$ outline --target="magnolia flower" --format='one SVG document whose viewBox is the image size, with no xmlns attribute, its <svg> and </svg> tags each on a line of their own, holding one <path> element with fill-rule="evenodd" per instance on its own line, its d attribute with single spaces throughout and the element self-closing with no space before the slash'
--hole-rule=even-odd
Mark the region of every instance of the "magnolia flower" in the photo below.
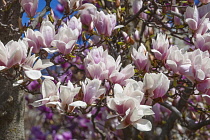
<svg viewBox="0 0 210 140">
<path fill-rule="evenodd" d="M 22 65 L 24 71 L 27 77 L 31 79 L 36 80 L 40 78 L 42 76 L 41 71 L 41 70 L 51 66 L 54 65 L 49 59 L 45 59 L 45 60 L 38 59 L 38 57 L 35 57 L 35 53 L 34 55 L 31 56 L 31 55 L 28 56 Z"/>
<path fill-rule="evenodd" d="M 58 0 L 64 7 L 66 10 L 75 9 L 79 7 L 80 7 L 81 3 L 82 5 L 82 0 Z"/>
<path fill-rule="evenodd" d="M 43 98 L 44 99 L 38 100 L 36 101 L 31 104 L 32 105 L 35 107 L 37 107 L 47 104 L 45 105 L 51 106 L 55 106 L 53 105 L 54 103 L 59 101 L 59 92 L 58 90 L 60 85 L 59 81 L 55 86 L 55 83 L 49 79 L 44 79 L 44 80 L 41 87 L 41 91 Z"/>
<path fill-rule="evenodd" d="M 36 13 L 36 11 L 38 7 L 38 0 L 20 0 L 20 3 L 22 7 L 25 11 L 29 17 L 34 17 Z"/>
<path fill-rule="evenodd" d="M 200 0 L 201 3 L 206 4 L 210 2 L 210 0 Z"/>
<path fill-rule="evenodd" d="M 64 8 L 68 9 L 70 6 L 70 1 L 66 0 L 58 0 L 58 2 L 60 2 L 64 7 Z"/>
<path fill-rule="evenodd" d="M 99 34 L 107 36 L 111 36 L 112 32 L 113 31 L 116 24 L 116 16 L 115 14 L 111 14 L 105 15 L 103 11 L 98 12 L 98 10 L 95 15 L 94 24 Z"/>
<path fill-rule="evenodd" d="M 120 61 L 121 61 L 121 57 L 119 56 L 115 62 L 114 58 L 110 55 L 108 55 L 107 49 L 105 52 L 102 47 L 98 47 L 100 48 L 93 48 L 88 54 L 84 60 L 84 64 L 86 69 L 87 76 L 88 75 L 93 78 L 96 78 L 102 80 L 107 79 L 114 83 L 117 83 L 123 85 L 125 84 L 125 80 L 128 79 L 134 75 L 134 68 L 132 65 L 128 65 L 120 71 L 121 66 Z"/>
<path fill-rule="evenodd" d="M 148 72 L 151 65 L 149 58 L 148 53 L 144 45 L 142 43 L 141 45 L 138 49 L 138 52 L 134 47 L 131 55 L 131 56 L 134 63 L 138 70 L 146 70 L 144 71 Z"/>
<path fill-rule="evenodd" d="M 104 51 L 102 47 L 98 47 L 100 48 L 94 48 L 89 52 L 84 60 L 84 64 L 86 69 L 87 76 L 88 75 L 93 78 L 97 78 L 101 80 L 108 79 L 112 72 L 119 67 L 120 60 L 119 58 L 115 61 L 113 57 L 109 55 L 108 54 L 107 50 Z"/>
<path fill-rule="evenodd" d="M 40 32 L 42 36 L 41 35 L 42 39 L 43 40 L 38 40 L 42 42 L 39 43 L 43 45 L 41 46 L 47 47 L 51 47 L 51 42 L 53 41 L 55 34 L 55 26 L 49 21 L 43 21 L 41 26 L 40 28 Z"/>
<path fill-rule="evenodd" d="M 208 33 L 207 33 L 203 35 L 199 34 L 196 34 L 194 42 L 195 47 L 200 49 L 202 51 L 206 51 L 207 49 L 210 53 L 210 34 Z"/>
<path fill-rule="evenodd" d="M 105 93 L 105 88 L 103 87 L 101 87 L 101 80 L 96 79 L 90 80 L 92 81 L 88 80 L 87 86 L 84 82 L 82 85 L 82 89 L 84 96 L 83 101 L 87 103 L 88 104 L 93 104 L 95 101 L 97 99 L 103 94 Z"/>
<path fill-rule="evenodd" d="M 191 64 L 190 60 L 189 60 L 186 52 L 185 54 L 176 46 L 171 46 L 169 50 L 169 54 L 166 61 L 166 65 L 167 69 L 171 70 L 175 73 L 177 74 L 181 74 L 183 75 L 189 72 L 189 71 Z"/>
<path fill-rule="evenodd" d="M 165 95 L 169 88 L 170 81 L 167 76 L 162 73 L 154 74 L 156 73 L 146 73 L 143 80 L 143 92 L 145 93 L 144 100 L 143 99 L 142 104 L 147 104 L 151 105 L 152 104 L 152 100 L 157 98 L 162 97 Z"/>
<path fill-rule="evenodd" d="M 69 112 L 73 111 L 74 107 L 71 106 L 71 105 L 73 102 L 75 95 L 77 95 L 79 92 L 81 88 L 79 87 L 74 87 L 72 83 L 69 81 L 68 80 L 68 85 L 66 86 L 60 86 L 60 92 L 59 96 L 61 100 L 61 102 L 60 106 L 61 110 L 66 111 L 64 112 Z"/>
<path fill-rule="evenodd" d="M 108 98 L 107 100 L 107 104 L 109 108 L 115 111 L 116 111 L 117 115 L 121 117 L 121 119 L 120 123 L 117 127 L 117 129 L 121 129 L 125 128 L 130 125 L 132 125 L 137 129 L 141 131 L 149 131 L 152 129 L 152 125 L 151 122 L 145 119 L 142 119 L 142 117 L 146 115 L 151 115 L 155 113 L 151 110 L 151 106 L 144 105 L 140 105 L 140 102 L 143 96 L 143 93 L 137 88 L 138 86 L 135 88 L 132 86 L 131 85 L 123 90 L 123 89 L 120 85 L 116 84 L 114 87 L 114 98 Z M 113 116 L 112 116 L 110 117 L 115 117 Z"/>
<path fill-rule="evenodd" d="M 140 40 L 140 34 L 139 30 L 135 30 L 134 35 L 133 35 L 135 40 L 138 41 Z"/>
<path fill-rule="evenodd" d="M 183 24 L 181 19 L 179 18 L 181 17 L 174 16 L 174 24 L 178 26 L 178 25 L 182 25 Z M 180 13 L 177 7 L 175 7 L 174 10 L 177 14 L 181 14 Z"/>
<path fill-rule="evenodd" d="M 74 45 L 75 45 L 78 38 L 79 34 L 78 30 L 72 30 L 70 27 L 69 29 L 65 23 L 63 26 L 63 27 L 60 28 L 58 32 L 59 33 L 55 35 L 54 39 L 51 44 L 53 46 L 57 47 L 58 50 L 65 55 L 71 53 L 72 49 L 73 51 Z"/>
<path fill-rule="evenodd" d="M 4 46 L 4 45 L 0 40 L 0 66 L 3 66 L 5 68 L 9 68 L 17 64 L 22 64 L 25 60 L 27 56 L 27 51 L 28 47 L 26 43 L 25 45 L 25 42 L 21 40 L 15 41 L 12 40 L 10 41 Z"/>
<path fill-rule="evenodd" d="M 130 42 L 130 37 L 126 32 L 122 31 L 122 34 L 125 42 L 128 43 Z"/>
<path fill-rule="evenodd" d="M 117 84 L 124 85 L 126 84 L 126 80 L 130 78 L 134 75 L 135 71 L 134 73 L 134 66 L 133 66 L 130 64 L 128 65 L 120 71 L 118 70 L 114 70 L 110 76 L 109 75 L 109 79 L 112 83 Z"/>
<path fill-rule="evenodd" d="M 210 62 L 209 53 L 208 51 L 202 52 L 202 51 L 198 49 L 192 52 L 187 52 L 188 56 L 188 58 L 189 58 L 191 62 L 191 66 L 189 71 L 186 75 L 187 78 L 193 82 L 195 81 L 195 80 L 200 82 L 201 81 L 205 80 L 206 78 L 210 77 Z"/>
<path fill-rule="evenodd" d="M 143 4 L 143 1 L 141 0 L 134 0 L 132 6 L 133 13 L 134 15 L 138 13 L 141 9 Z M 139 14 L 139 18 L 140 17 L 144 19 L 148 19 L 147 18 L 148 15 L 146 13 L 142 12 Z"/>
<path fill-rule="evenodd" d="M 195 81 L 200 82 L 204 80 L 209 77 L 210 77 L 210 60 L 208 51 L 202 52 L 202 51 L 198 49 L 193 51 L 194 52 L 188 52 L 182 53 L 177 47 L 173 47 L 174 49 L 171 47 L 170 51 L 173 53 L 170 53 L 167 59 L 166 64 L 167 68 L 178 74 L 181 74 L 186 76 L 190 81 L 194 83 Z"/>
<path fill-rule="evenodd" d="M 137 14 L 142 7 L 143 1 L 141 0 L 134 0 L 133 3 L 132 7 L 134 15 L 135 14 Z"/>
<path fill-rule="evenodd" d="M 97 8 L 87 8 L 89 9 L 84 9 L 80 11 L 80 17 L 82 24 L 86 25 L 87 26 L 91 27 L 91 24 L 93 24 L 95 14 L 97 10 L 95 9 Z"/>
<path fill-rule="evenodd" d="M 69 20 L 67 20 L 67 24 L 68 28 L 71 28 L 77 35 L 78 37 L 81 33 L 82 29 L 82 24 L 79 17 L 79 19 L 78 19 L 74 16 Z"/>
<path fill-rule="evenodd" d="M 28 42 L 28 46 L 31 48 L 32 46 L 33 48 L 32 52 L 35 53 L 39 53 L 41 45 L 43 41 L 42 34 L 38 31 L 34 31 L 31 29 L 29 27 L 25 33 L 25 36 L 24 40 Z"/>
<path fill-rule="evenodd" d="M 165 60 L 167 58 L 169 46 L 169 42 L 167 38 L 166 39 L 166 35 L 160 33 L 160 34 L 157 35 L 157 39 L 155 40 L 153 39 L 152 41 L 153 49 L 151 50 L 154 54 L 156 59 L 157 58 L 159 60 Z"/>
<path fill-rule="evenodd" d="M 193 30 L 197 30 L 199 18 L 199 15 L 198 10 L 196 6 L 192 7 L 194 8 L 190 7 L 187 7 L 185 14 L 184 12 L 184 17 L 186 22 L 189 26 L 189 28 Z"/>
<path fill-rule="evenodd" d="M 184 17 L 185 21 L 188 25 L 190 29 L 196 31 L 197 34 L 203 34 L 207 32 L 208 28 L 207 26 L 209 22 L 209 19 L 204 16 L 201 18 L 199 17 L 199 13 L 197 8 L 195 5 L 192 9 L 192 7 L 187 7 L 185 14 L 184 12 Z"/>
</svg>

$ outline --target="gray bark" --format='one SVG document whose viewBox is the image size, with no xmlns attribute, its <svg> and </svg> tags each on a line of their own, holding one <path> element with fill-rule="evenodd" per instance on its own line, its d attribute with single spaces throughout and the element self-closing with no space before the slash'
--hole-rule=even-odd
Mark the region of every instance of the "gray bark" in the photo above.
<svg viewBox="0 0 210 140">
<path fill-rule="evenodd" d="M 21 93 L 18 87 L 12 87 L 13 81 L 7 79 L 2 76 L 0 76 L 0 140 L 21 140 L 25 139 L 24 132 L 24 98 L 23 93 Z M 0 41 L 2 41 L 4 45 L 9 41 L 11 40 L 15 40 L 17 41 L 20 37 L 19 26 L 20 8 L 19 0 L 0 0 Z M 7 3 L 5 6 L 5 2 Z"/>
</svg>

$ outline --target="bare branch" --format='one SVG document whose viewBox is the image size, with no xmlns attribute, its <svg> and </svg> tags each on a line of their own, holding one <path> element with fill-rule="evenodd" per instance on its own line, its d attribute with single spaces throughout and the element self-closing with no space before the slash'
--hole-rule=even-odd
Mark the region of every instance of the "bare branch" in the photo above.
<svg viewBox="0 0 210 140">
<path fill-rule="evenodd" d="M 46 2 L 46 6 L 44 8 L 34 20 L 31 24 L 32 25 L 30 25 L 32 29 L 35 29 L 38 23 L 39 23 L 39 19 L 43 17 L 46 13 L 47 12 L 51 10 L 50 4 L 52 0 L 45 0 Z"/>
</svg>

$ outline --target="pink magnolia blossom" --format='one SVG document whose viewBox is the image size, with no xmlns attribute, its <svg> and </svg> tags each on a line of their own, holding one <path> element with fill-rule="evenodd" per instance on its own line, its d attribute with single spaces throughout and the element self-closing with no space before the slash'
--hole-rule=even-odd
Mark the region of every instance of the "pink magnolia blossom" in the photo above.
<svg viewBox="0 0 210 140">
<path fill-rule="evenodd" d="M 140 34 L 139 30 L 135 30 L 134 35 L 133 35 L 135 40 L 138 41 L 140 40 Z"/>
<path fill-rule="evenodd" d="M 151 67 L 151 64 L 149 58 L 148 53 L 144 45 L 142 43 L 141 45 L 138 49 L 138 52 L 134 47 L 131 55 L 131 56 L 134 63 L 138 70 L 143 70 L 147 72 L 148 72 L 150 67 Z"/>
<path fill-rule="evenodd" d="M 68 28 L 66 24 L 63 24 L 63 27 L 60 28 L 58 32 L 59 33 L 55 35 L 54 39 L 51 44 L 52 46 L 56 47 L 59 51 L 60 52 L 64 54 L 65 55 L 71 53 L 72 49 L 73 51 L 74 45 L 75 45 L 79 35 L 79 33 L 78 29 L 73 30 L 70 28 Z"/>
<path fill-rule="evenodd" d="M 167 38 L 166 39 L 166 35 L 160 33 L 157 35 L 157 39 L 155 41 L 153 38 L 152 43 L 153 49 L 151 50 L 154 54 L 156 59 L 157 58 L 159 60 L 165 60 L 167 58 L 169 46 L 169 42 Z"/>
<path fill-rule="evenodd" d="M 143 3 L 143 1 L 141 0 L 134 0 L 132 4 L 132 9 L 134 14 L 136 14 L 140 11 L 138 10 L 141 10 Z M 143 12 L 139 14 L 139 18 L 140 17 L 144 19 L 148 19 L 147 18 L 148 15 L 145 13 Z"/>
<path fill-rule="evenodd" d="M 114 93 L 115 97 L 113 98 L 108 98 L 107 101 L 108 107 L 113 110 L 116 111 L 117 115 L 121 117 L 120 123 L 117 127 L 117 129 L 122 129 L 127 127 L 130 125 L 132 125 L 137 129 L 141 131 L 150 131 L 152 127 L 151 122 L 145 119 L 142 119 L 143 116 L 148 115 L 153 115 L 154 113 L 151 109 L 151 107 L 146 105 L 140 105 L 140 102 L 144 94 L 139 90 L 138 86 L 133 86 L 131 83 L 128 87 L 126 86 L 124 90 L 120 85 L 116 84 L 114 87 Z M 115 116 L 111 116 L 109 117 L 113 117 Z"/>
<path fill-rule="evenodd" d="M 198 26 L 198 24 L 199 20 L 200 20 L 198 11 L 196 6 L 192 7 L 194 8 L 190 7 L 187 7 L 186 12 L 184 14 L 185 21 L 188 23 L 190 29 L 195 30 L 197 30 Z"/>
<path fill-rule="evenodd" d="M 10 41 L 4 46 L 4 45 L 0 40 L 0 65 L 4 67 L 1 68 L 7 68 L 5 67 L 9 68 L 17 64 L 22 64 L 25 60 L 27 56 L 27 52 L 28 46 L 25 42 L 21 40 L 15 41 L 12 40 Z"/>
<path fill-rule="evenodd" d="M 34 17 L 36 13 L 36 11 L 38 7 L 38 2 L 40 1 L 36 0 L 20 0 L 20 3 L 23 8 L 29 17 Z"/>
<path fill-rule="evenodd" d="M 88 54 L 84 60 L 84 64 L 86 69 L 87 76 L 88 75 L 93 78 L 96 78 L 102 80 L 107 79 L 114 83 L 122 84 L 123 85 L 125 84 L 125 80 L 128 79 L 134 75 L 134 67 L 130 65 L 128 65 L 124 68 L 121 69 L 121 72 L 120 70 L 121 66 L 120 61 L 121 61 L 121 57 L 119 56 L 115 62 L 114 58 L 110 55 L 109 56 L 107 49 L 105 52 L 102 47 L 98 47 L 100 48 L 93 48 Z"/>
<path fill-rule="evenodd" d="M 192 52 L 188 52 L 188 58 L 190 59 L 191 63 L 191 68 L 189 72 L 189 75 L 187 72 L 186 77 L 189 79 L 193 82 L 194 80 L 198 81 L 202 81 L 206 79 L 208 77 L 210 77 L 210 62 L 209 53 L 207 51 L 203 52 L 200 50 L 198 49 Z"/>
<path fill-rule="evenodd" d="M 194 43 L 195 47 L 201 49 L 199 50 L 204 51 L 208 50 L 210 53 L 210 34 L 208 33 L 207 33 L 203 35 L 200 34 L 196 34 L 194 41 Z"/>
<path fill-rule="evenodd" d="M 95 18 L 94 20 L 94 24 L 99 34 L 107 36 L 111 36 L 112 32 L 113 31 L 116 24 L 116 16 L 115 14 L 111 14 L 105 15 L 103 11 L 99 11 L 101 12 L 96 12 Z"/>
<path fill-rule="evenodd" d="M 71 9 L 76 9 L 81 6 L 82 2 L 82 0 L 58 0 L 64 7 L 64 8 L 68 10 Z"/>
<path fill-rule="evenodd" d="M 98 99 L 102 94 L 105 94 L 105 88 L 103 87 L 101 87 L 101 80 L 95 79 L 91 80 L 87 80 L 88 83 L 87 84 L 83 83 L 82 85 L 82 89 L 84 96 L 83 101 L 87 103 L 88 104 L 93 104 L 97 98 Z"/>
<path fill-rule="evenodd" d="M 152 109 L 154 112 L 155 119 L 154 117 L 155 121 L 156 122 L 160 122 L 165 119 L 165 116 L 167 116 L 171 114 L 171 111 L 163 106 L 159 105 L 161 104 L 155 103 L 157 104 L 153 105 Z M 167 103 L 170 104 L 170 102 Z"/>
<path fill-rule="evenodd" d="M 139 13 L 138 12 L 142 7 L 143 1 L 141 0 L 134 0 L 133 3 L 132 7 L 134 15 L 135 14 Z"/>
<path fill-rule="evenodd" d="M 130 42 L 130 37 L 126 32 L 122 31 L 122 34 L 125 42 L 128 43 Z"/>
<path fill-rule="evenodd" d="M 179 18 L 181 17 L 174 16 L 174 24 L 178 26 L 178 25 L 182 25 L 183 24 L 181 19 Z M 176 6 L 174 9 L 174 11 L 178 14 L 180 14 L 179 10 Z"/>
<path fill-rule="evenodd" d="M 167 68 L 171 69 L 174 73 L 185 75 L 190 81 L 194 83 L 196 81 L 200 82 L 204 80 L 209 77 L 210 77 L 210 61 L 209 54 L 207 51 L 203 52 L 202 51 L 198 49 L 193 51 L 194 52 L 186 52 L 184 53 L 176 47 L 172 47 L 175 49 L 169 49 L 174 53 L 170 53 L 168 57 L 166 62 Z"/>
<path fill-rule="evenodd" d="M 210 0 L 200 0 L 200 2 L 206 4 L 210 2 Z"/>
<path fill-rule="evenodd" d="M 69 9 L 70 7 L 70 1 L 66 0 L 58 0 L 59 3 L 60 1 L 60 3 L 65 9 Z"/>
<path fill-rule="evenodd" d="M 100 48 L 94 48 L 89 52 L 84 60 L 84 64 L 86 69 L 87 76 L 88 75 L 93 78 L 97 78 L 101 80 L 108 79 L 112 72 L 119 67 L 120 60 L 118 59 L 115 61 L 113 57 L 109 55 L 107 50 L 104 51 L 102 47 L 98 47 Z"/>
<path fill-rule="evenodd" d="M 192 7 L 187 7 L 185 14 L 184 12 L 184 17 L 185 21 L 188 25 L 190 29 L 196 31 L 197 34 L 203 34 L 207 32 L 208 28 L 209 19 L 204 16 L 201 18 L 199 17 L 199 13 L 197 8 L 195 5 L 192 9 Z"/>
<path fill-rule="evenodd" d="M 67 20 L 67 24 L 68 28 L 71 28 L 74 32 L 75 30 L 75 33 L 79 36 L 81 34 L 82 28 L 82 24 L 79 17 L 79 19 L 78 19 L 74 16 L 69 20 Z M 78 30 L 78 34 L 77 32 Z"/>
<path fill-rule="evenodd" d="M 134 75 L 134 66 L 133 66 L 130 64 L 128 65 L 124 68 L 122 68 L 119 72 L 119 69 L 113 71 L 111 75 L 110 75 L 108 79 L 113 83 L 115 84 L 119 84 L 124 86 L 126 84 L 126 80 L 130 78 Z"/>
<path fill-rule="evenodd" d="M 70 9 L 75 9 L 79 8 L 82 4 L 82 0 L 70 0 Z"/>
<path fill-rule="evenodd" d="M 39 40 L 40 42 L 41 45 L 42 43 L 43 47 L 51 47 L 51 43 L 54 39 L 55 33 L 55 26 L 49 21 L 43 21 L 41 26 L 40 28 L 40 32 L 42 36 L 41 35 L 42 39 L 43 40 Z"/>
<path fill-rule="evenodd" d="M 96 11 L 97 11 L 96 7 L 92 7 L 94 8 L 87 8 L 80 11 L 80 16 L 82 24 L 86 25 L 87 26 L 91 26 L 91 24 L 93 24 L 94 19 Z"/>
<path fill-rule="evenodd" d="M 34 31 L 31 29 L 27 29 L 26 33 L 25 31 L 25 36 L 24 40 L 28 42 L 28 46 L 31 48 L 32 46 L 33 48 L 32 52 L 35 53 L 39 53 L 41 46 L 41 45 L 43 41 L 42 34 L 38 31 Z"/>
<path fill-rule="evenodd" d="M 169 54 L 166 61 L 166 65 L 167 69 L 172 70 L 174 73 L 183 75 L 189 72 L 189 70 L 191 66 L 191 62 L 188 58 L 187 53 L 184 54 L 182 50 L 181 50 L 176 46 L 171 46 L 169 50 Z"/>
<path fill-rule="evenodd" d="M 201 92 L 202 92 L 201 97 L 205 99 L 207 104 L 209 104 L 210 106 L 210 86 L 209 88 L 210 82 L 210 78 L 206 78 L 206 79 L 200 82 L 196 85 L 197 90 Z"/>
<path fill-rule="evenodd" d="M 152 105 L 150 104 L 152 104 L 152 100 L 157 98 L 162 97 L 165 95 L 169 88 L 170 81 L 167 76 L 162 73 L 154 74 L 156 73 L 146 73 L 143 80 L 143 92 L 145 93 L 144 100 L 142 100 L 142 104 Z"/>
<path fill-rule="evenodd" d="M 54 39 L 55 33 L 55 28 L 53 24 L 49 21 L 43 21 L 40 28 L 40 31 L 34 31 L 31 29 L 27 29 L 26 33 L 25 31 L 26 38 L 23 39 L 26 40 L 28 42 L 29 46 L 29 47 L 33 47 L 33 48 L 32 52 L 35 53 L 39 53 L 39 52 L 42 46 L 43 47 L 49 47 L 47 48 L 51 47 L 51 43 Z"/>
</svg>

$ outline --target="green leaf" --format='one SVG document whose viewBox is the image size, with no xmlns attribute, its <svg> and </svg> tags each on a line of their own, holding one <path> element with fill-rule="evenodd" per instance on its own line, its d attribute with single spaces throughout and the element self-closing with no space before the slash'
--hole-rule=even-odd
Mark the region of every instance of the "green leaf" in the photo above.
<svg viewBox="0 0 210 140">
<path fill-rule="evenodd" d="M 124 45 L 126 43 L 122 42 L 117 42 L 118 45 Z"/>
<path fill-rule="evenodd" d="M 53 23 L 54 21 L 53 17 L 49 14 L 48 16 L 50 21 Z"/>
<path fill-rule="evenodd" d="M 178 80 L 174 79 L 173 84 L 174 87 L 178 86 L 177 85 L 177 81 Z"/>
</svg>

